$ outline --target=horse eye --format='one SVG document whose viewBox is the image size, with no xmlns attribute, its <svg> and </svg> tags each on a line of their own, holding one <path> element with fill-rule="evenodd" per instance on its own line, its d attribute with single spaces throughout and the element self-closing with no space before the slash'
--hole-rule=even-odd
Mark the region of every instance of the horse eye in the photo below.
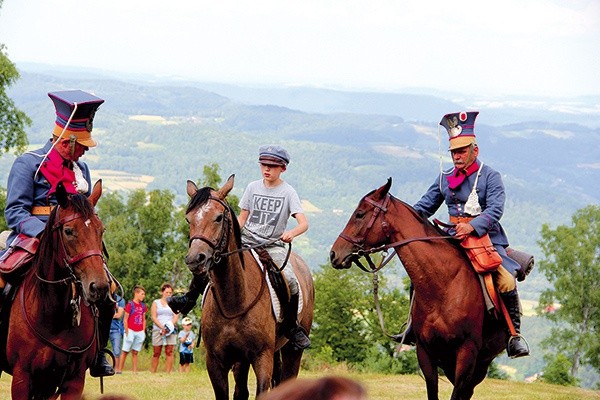
<svg viewBox="0 0 600 400">
<path fill-rule="evenodd" d="M 223 219 L 223 214 L 220 214 L 216 217 L 215 222 L 221 222 Z"/>
<path fill-rule="evenodd" d="M 69 227 L 65 227 L 64 232 L 65 234 L 70 236 L 73 235 L 73 229 Z"/>
<path fill-rule="evenodd" d="M 361 211 L 357 211 L 355 215 L 356 218 L 359 219 L 360 219 L 364 218 L 365 214 L 365 212 Z"/>
</svg>

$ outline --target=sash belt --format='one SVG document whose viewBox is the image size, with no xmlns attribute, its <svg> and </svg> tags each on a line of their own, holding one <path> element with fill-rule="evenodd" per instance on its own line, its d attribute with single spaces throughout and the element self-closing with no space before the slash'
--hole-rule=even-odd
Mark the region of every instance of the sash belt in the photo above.
<svg viewBox="0 0 600 400">
<path fill-rule="evenodd" d="M 472 219 L 473 221 L 474 217 L 466 216 L 449 216 L 449 219 L 452 224 L 465 223 L 469 223 Z"/>
<path fill-rule="evenodd" d="M 33 206 L 31 210 L 31 214 L 33 215 L 40 216 L 46 216 L 50 215 L 51 212 L 55 206 Z"/>
</svg>

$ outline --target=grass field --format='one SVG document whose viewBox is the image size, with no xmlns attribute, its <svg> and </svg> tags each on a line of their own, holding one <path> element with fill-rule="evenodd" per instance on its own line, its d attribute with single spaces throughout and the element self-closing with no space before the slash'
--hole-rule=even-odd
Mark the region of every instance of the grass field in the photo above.
<svg viewBox="0 0 600 400">
<path fill-rule="evenodd" d="M 162 372 L 151 374 L 143 361 L 141 365 L 143 369 L 135 375 L 127 369 L 123 374 L 104 379 L 104 394 L 125 394 L 136 400 L 172 400 L 209 399 L 213 398 L 212 390 L 207 373 L 197 365 L 193 365 L 192 373 L 186 374 L 176 372 L 169 374 Z M 476 388 L 474 399 L 481 400 L 543 400 L 600 399 L 600 391 L 594 391 L 546 384 L 538 382 L 532 383 L 517 382 L 488 379 Z M 342 375 L 359 381 L 367 388 L 369 400 L 426 399 L 425 383 L 419 375 L 395 375 L 361 374 L 353 373 L 343 369 L 320 371 L 321 372 L 301 371 L 299 379 L 312 379 L 328 375 Z M 100 380 L 88 376 L 84 393 L 87 400 L 95 400 L 100 398 Z M 4 374 L 0 380 L 0 398 L 5 399 L 9 398 L 11 377 Z M 440 383 L 440 399 L 449 399 L 452 388 L 451 384 L 442 379 Z M 254 394 L 255 387 L 253 374 L 250 380 L 250 391 Z M 130 368 L 130 359 L 125 366 Z M 229 390 L 233 390 L 232 382 Z"/>
</svg>

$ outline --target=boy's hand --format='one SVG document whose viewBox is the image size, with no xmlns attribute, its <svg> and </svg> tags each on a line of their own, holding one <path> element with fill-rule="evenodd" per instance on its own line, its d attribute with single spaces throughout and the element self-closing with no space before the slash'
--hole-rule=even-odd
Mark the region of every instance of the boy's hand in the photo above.
<svg viewBox="0 0 600 400">
<path fill-rule="evenodd" d="M 288 243 L 292 242 L 292 241 L 295 236 L 289 231 L 282 233 L 281 239 L 283 242 Z"/>
</svg>

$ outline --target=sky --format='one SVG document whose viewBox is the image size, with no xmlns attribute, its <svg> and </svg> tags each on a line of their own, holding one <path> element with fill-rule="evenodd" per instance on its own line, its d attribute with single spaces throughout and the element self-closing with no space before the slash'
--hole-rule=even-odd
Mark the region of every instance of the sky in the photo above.
<svg viewBox="0 0 600 400">
<path fill-rule="evenodd" d="M 257 85 L 298 85 L 339 89 L 399 92 L 407 88 L 424 88 L 492 96 L 511 95 L 569 97 L 583 95 L 600 95 L 600 0 L 298 0 L 235 0 L 101 0 L 4 0 L 0 13 L 0 40 L 13 63 L 33 62 L 62 66 L 89 67 L 119 72 L 148 74 L 160 77 L 175 77 L 212 82 Z"/>
</svg>

